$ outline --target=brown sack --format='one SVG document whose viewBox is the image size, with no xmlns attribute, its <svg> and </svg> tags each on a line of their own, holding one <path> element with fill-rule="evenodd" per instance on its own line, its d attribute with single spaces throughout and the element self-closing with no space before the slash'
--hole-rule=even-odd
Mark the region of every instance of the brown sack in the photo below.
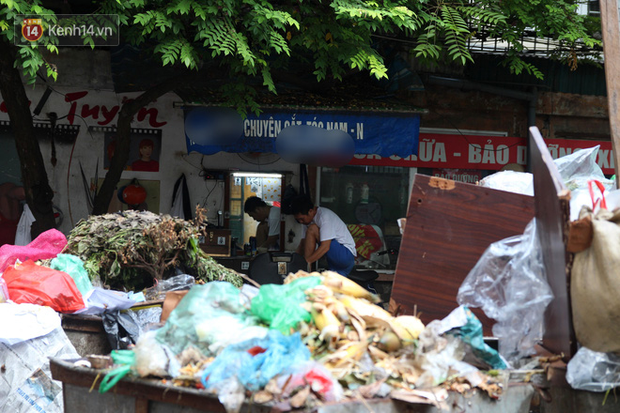
<svg viewBox="0 0 620 413">
<path fill-rule="evenodd" d="M 182 299 L 190 290 L 180 290 L 178 291 L 172 291 L 166 292 L 165 298 L 163 303 L 161 316 L 160 318 L 160 322 L 165 323 L 172 310 L 177 306 Z"/>
<path fill-rule="evenodd" d="M 591 244 L 589 248 L 576 254 L 571 274 L 571 283 L 570 290 L 572 306 L 573 324 L 577 339 L 580 344 L 592 350 L 600 352 L 620 352 L 620 209 L 613 213 L 601 208 L 592 218 L 593 235 Z M 592 212 L 585 209 L 581 211 L 581 217 Z"/>
</svg>

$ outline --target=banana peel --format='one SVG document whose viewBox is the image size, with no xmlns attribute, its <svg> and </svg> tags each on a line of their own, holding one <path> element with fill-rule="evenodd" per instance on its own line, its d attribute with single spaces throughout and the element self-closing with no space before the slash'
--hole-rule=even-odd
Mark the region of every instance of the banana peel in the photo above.
<svg viewBox="0 0 620 413">
<path fill-rule="evenodd" d="M 333 271 L 325 271 L 323 274 L 323 279 L 322 284 L 328 286 L 335 292 L 358 298 L 365 298 L 372 302 L 378 302 L 379 298 L 355 282 Z"/>
<path fill-rule="evenodd" d="M 314 305 L 311 310 L 311 315 L 314 322 L 318 329 L 322 331 L 328 326 L 333 326 L 340 327 L 341 323 L 339 319 L 335 316 L 333 312 L 325 307 L 317 309 Z"/>
<path fill-rule="evenodd" d="M 384 327 L 389 326 L 390 321 L 393 319 L 389 312 L 380 307 L 365 300 L 345 295 L 338 297 L 338 298 L 344 305 L 352 316 L 355 314 L 362 318 L 368 326 Z"/>
<path fill-rule="evenodd" d="M 355 342 L 350 342 L 339 348 L 338 351 L 326 356 L 321 362 L 323 364 L 328 368 L 332 369 L 340 367 L 347 363 L 359 361 L 367 350 L 368 346 L 368 342 L 364 341 L 359 341 Z"/>
<path fill-rule="evenodd" d="M 401 340 L 405 340 L 409 341 L 416 340 L 424 329 L 426 328 L 420 319 L 414 316 L 410 315 L 402 315 L 404 316 L 399 316 L 391 320 L 390 326 L 394 332 L 398 335 Z"/>
</svg>

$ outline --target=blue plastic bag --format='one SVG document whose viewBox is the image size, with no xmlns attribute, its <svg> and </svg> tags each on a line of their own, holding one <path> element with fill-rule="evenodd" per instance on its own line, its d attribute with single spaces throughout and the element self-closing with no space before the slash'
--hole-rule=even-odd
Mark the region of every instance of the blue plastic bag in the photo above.
<svg viewBox="0 0 620 413">
<path fill-rule="evenodd" d="M 476 316 L 467 307 L 463 307 L 466 315 L 467 322 L 459 328 L 451 330 L 448 333 L 459 337 L 465 343 L 470 345 L 474 354 L 479 357 L 487 363 L 494 369 L 506 369 L 507 365 L 496 350 L 487 345 L 484 341 L 482 324 Z"/>
<path fill-rule="evenodd" d="M 202 382 L 205 388 L 216 388 L 230 378 L 236 376 L 246 389 L 256 391 L 261 389 L 274 377 L 290 367 L 306 361 L 310 359 L 310 352 L 301 340 L 301 334 L 297 333 L 287 336 L 275 330 L 270 330 L 265 338 L 248 340 L 240 343 L 230 345 L 224 349 L 204 371 L 202 375 Z"/>
</svg>

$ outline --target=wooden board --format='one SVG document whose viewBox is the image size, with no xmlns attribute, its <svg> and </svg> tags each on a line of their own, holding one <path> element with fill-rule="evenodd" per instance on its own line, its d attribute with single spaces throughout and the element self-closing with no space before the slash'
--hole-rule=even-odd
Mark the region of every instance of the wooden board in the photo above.
<svg viewBox="0 0 620 413">
<path fill-rule="evenodd" d="M 570 191 L 564 186 L 563 181 L 541 135 L 536 127 L 530 127 L 530 145 L 532 169 L 534 175 L 535 207 L 537 222 L 537 228 L 543 251 L 543 256 L 548 282 L 554 294 L 554 298 L 547 308 L 545 314 L 545 332 L 543 338 L 543 346 L 554 354 L 564 354 L 567 361 L 576 351 L 576 342 L 572 326 L 569 292 L 569 254 L 566 250 L 566 242 L 570 217 Z"/>
<path fill-rule="evenodd" d="M 609 117 L 614 166 L 617 177 L 620 165 L 620 112 L 619 108 L 620 80 L 620 30 L 619 15 L 620 5 L 618 0 L 600 0 L 601 23 L 605 64 L 605 71 Z"/>
<path fill-rule="evenodd" d="M 522 234 L 526 226 L 534 216 L 534 197 L 527 196 L 439 178 L 416 174 L 412 190 L 404 235 L 401 244 L 391 297 L 402 306 L 403 313 L 412 314 L 415 306 L 420 313 L 424 323 L 447 316 L 457 306 L 456 297 L 460 285 L 486 249 L 493 242 L 515 235 Z M 474 309 L 475 314 L 482 321 L 485 335 L 491 335 L 492 322 L 480 310 Z"/>
</svg>

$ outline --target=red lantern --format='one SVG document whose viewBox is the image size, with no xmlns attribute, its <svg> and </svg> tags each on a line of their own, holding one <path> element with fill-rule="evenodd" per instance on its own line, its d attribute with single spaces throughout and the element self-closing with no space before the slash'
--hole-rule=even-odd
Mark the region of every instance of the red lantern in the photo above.
<svg viewBox="0 0 620 413">
<path fill-rule="evenodd" d="M 122 195 L 124 202 L 130 205 L 138 205 L 142 203 L 146 200 L 147 193 L 144 187 L 140 185 L 140 184 L 136 182 L 132 182 L 123 190 Z"/>
</svg>

